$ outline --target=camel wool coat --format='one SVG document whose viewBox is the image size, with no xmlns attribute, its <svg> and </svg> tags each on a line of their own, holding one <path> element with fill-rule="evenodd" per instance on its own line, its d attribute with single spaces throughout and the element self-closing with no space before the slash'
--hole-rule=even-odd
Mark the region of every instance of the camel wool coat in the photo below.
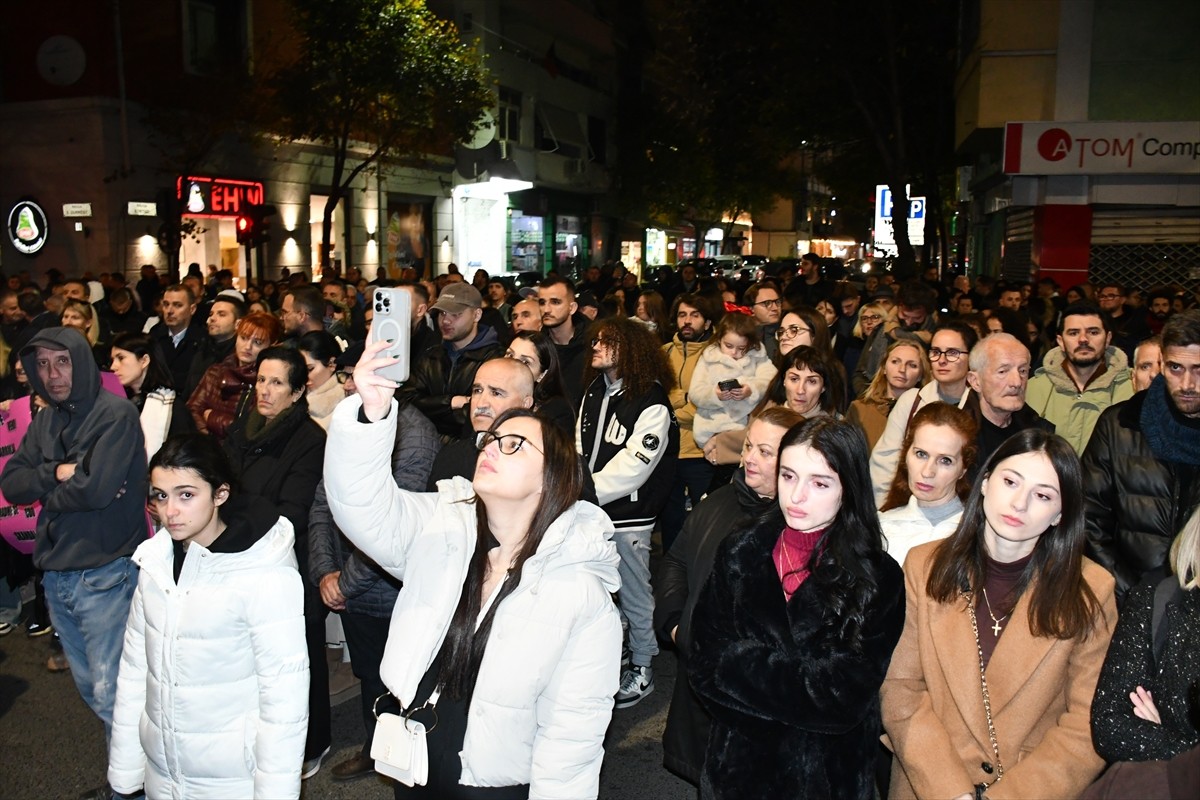
<svg viewBox="0 0 1200 800">
<path fill-rule="evenodd" d="M 939 604 L 926 595 L 926 581 L 939 540 L 911 549 L 904 565 L 907 609 L 904 632 L 894 653 L 881 692 L 885 744 L 894 754 L 889 799 L 932 798 L 944 800 L 972 792 L 975 784 L 994 781 L 996 775 L 981 691 L 978 651 L 965 600 Z M 1101 605 L 1095 628 L 1085 639 L 1064 640 L 1033 636 L 1028 627 L 1029 589 L 1019 600 L 989 662 L 986 674 L 1004 778 L 987 788 L 988 800 L 1075 798 L 1098 776 L 1105 763 L 1093 749 L 1090 725 L 1091 702 L 1117 617 L 1114 578 L 1104 569 L 1084 557 L 1082 575 Z"/>
</svg>

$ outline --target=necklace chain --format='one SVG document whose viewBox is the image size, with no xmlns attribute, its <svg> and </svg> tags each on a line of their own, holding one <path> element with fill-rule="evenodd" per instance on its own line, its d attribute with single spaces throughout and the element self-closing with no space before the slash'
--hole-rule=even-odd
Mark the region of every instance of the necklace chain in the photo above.
<svg viewBox="0 0 1200 800">
<path fill-rule="evenodd" d="M 994 727 L 990 703 L 990 696 L 986 679 L 986 674 L 973 597 L 969 591 L 965 593 L 968 601 L 967 605 L 977 649 L 982 696 L 991 747 L 995 758 L 997 777 L 990 783 L 980 785 L 985 788 L 1001 780 L 1004 775 L 1004 769 L 1000 756 L 996 732 Z M 984 595 L 986 603 L 986 589 Z"/>
<path fill-rule="evenodd" d="M 994 614 L 985 587 L 982 592 L 989 615 L 993 621 L 994 625 L 992 627 L 994 635 L 999 638 L 1001 630 L 1001 622 L 1008 617 L 1011 610 L 998 618 Z"/>
</svg>

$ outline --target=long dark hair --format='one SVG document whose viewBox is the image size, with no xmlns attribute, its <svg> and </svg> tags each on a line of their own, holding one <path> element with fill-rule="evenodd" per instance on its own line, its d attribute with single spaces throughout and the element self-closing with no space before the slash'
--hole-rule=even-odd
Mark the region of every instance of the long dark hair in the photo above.
<svg viewBox="0 0 1200 800">
<path fill-rule="evenodd" d="M 868 466 L 869 452 L 864 434 L 857 424 L 828 417 L 816 417 L 789 429 L 782 439 L 778 450 L 781 467 L 783 453 L 791 447 L 807 446 L 819 453 L 838 476 L 842 486 L 842 500 L 834 520 L 830 523 L 809 560 L 810 580 L 815 582 L 826 601 L 822 611 L 825 622 L 835 629 L 853 651 L 860 651 L 866 608 L 879 589 L 874 566 L 884 558 L 883 535 L 874 503 Z M 782 513 L 776 503 L 767 516 L 783 524 Z"/>
<path fill-rule="evenodd" d="M 171 373 L 165 366 L 165 359 L 159 346 L 147 334 L 131 332 L 118 333 L 111 344 L 111 348 L 124 350 L 131 353 L 137 358 L 148 356 L 150 360 L 141 385 L 140 394 L 147 395 L 156 390 L 163 389 L 174 389 Z"/>
<path fill-rule="evenodd" d="M 1019 598 L 1031 585 L 1033 590 L 1028 613 L 1028 623 L 1032 635 L 1068 639 L 1086 637 L 1093 629 L 1101 605 L 1082 576 L 1082 558 L 1085 541 L 1082 468 L 1075 450 L 1061 437 L 1034 427 L 1010 436 L 992 455 L 977 476 L 957 530 L 936 548 L 926 586 L 927 594 L 938 603 L 954 602 L 966 592 L 982 586 L 986 576 L 987 553 L 984 537 L 986 522 L 983 505 L 982 485 L 999 464 L 1010 457 L 1027 453 L 1040 452 L 1046 455 L 1059 479 L 1062 507 L 1060 523 L 1048 527 L 1035 544 L 1033 554 L 1018 583 L 1015 596 Z"/>
<path fill-rule="evenodd" d="M 508 420 L 520 417 L 536 419 L 541 430 L 544 456 L 542 496 L 525 539 L 494 602 L 476 628 L 476 620 L 482 605 L 482 588 L 488 569 L 488 553 L 498 542 L 491 533 L 485 504 L 476 496 L 473 500 L 477 517 L 476 540 L 459 602 L 451 621 L 443 647 L 438 679 L 450 697 L 469 701 L 487 644 L 496 610 L 508 595 L 520 584 L 523 566 L 537 551 L 547 530 L 561 516 L 579 499 L 584 487 L 583 463 L 575 448 L 573 438 L 555 423 L 527 409 L 511 409 L 498 416 L 489 430 L 494 431 Z"/>
<path fill-rule="evenodd" d="M 522 331 L 513 336 L 530 342 L 535 347 L 540 364 L 545 373 L 544 377 L 539 381 L 535 379 L 534 388 L 534 402 L 537 407 L 554 397 L 567 397 L 562 375 L 561 365 L 555 345 L 548 335 L 542 331 Z"/>
</svg>

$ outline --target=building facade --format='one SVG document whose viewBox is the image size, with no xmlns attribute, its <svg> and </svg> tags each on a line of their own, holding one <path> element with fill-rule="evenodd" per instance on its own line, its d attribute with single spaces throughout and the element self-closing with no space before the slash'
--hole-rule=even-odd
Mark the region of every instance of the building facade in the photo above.
<svg viewBox="0 0 1200 800">
<path fill-rule="evenodd" d="M 969 205 L 970 272 L 1026 280 L 1032 275 L 1053 277 L 1064 288 L 1088 280 L 1113 280 L 1144 288 L 1171 283 L 1193 286 L 1200 281 L 1200 58 L 1193 44 L 1200 32 L 1200 6 L 1185 0 L 968 0 L 960 5 L 960 58 L 956 102 L 956 143 L 961 162 L 959 198 Z"/>
</svg>

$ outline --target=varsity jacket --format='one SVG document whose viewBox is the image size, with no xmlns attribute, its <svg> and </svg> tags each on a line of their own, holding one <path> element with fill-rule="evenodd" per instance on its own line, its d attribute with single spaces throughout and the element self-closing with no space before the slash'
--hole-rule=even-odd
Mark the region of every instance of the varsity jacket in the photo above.
<svg viewBox="0 0 1200 800">
<path fill-rule="evenodd" d="M 623 380 L 609 382 L 606 376 L 600 374 L 586 390 L 576 428 L 576 445 L 592 474 L 599 503 L 612 520 L 617 531 L 641 529 L 652 527 L 669 494 L 679 453 L 679 428 L 666 390 L 656 383 L 651 391 L 640 397 L 630 397 L 623 390 Z"/>
</svg>

